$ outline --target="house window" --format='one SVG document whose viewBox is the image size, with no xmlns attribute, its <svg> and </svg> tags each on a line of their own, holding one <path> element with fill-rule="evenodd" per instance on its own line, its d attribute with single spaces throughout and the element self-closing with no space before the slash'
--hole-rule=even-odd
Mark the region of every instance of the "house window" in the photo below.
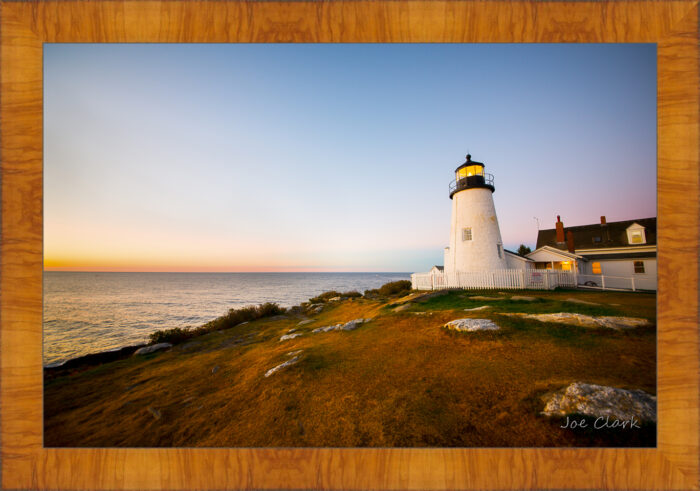
<svg viewBox="0 0 700 491">
<path fill-rule="evenodd" d="M 599 236 L 594 236 L 593 238 L 593 242 L 596 243 L 600 243 L 601 241 L 601 237 Z"/>
<path fill-rule="evenodd" d="M 629 244 L 646 244 L 646 239 L 645 228 L 637 223 L 635 223 L 627 228 L 627 236 Z"/>
<path fill-rule="evenodd" d="M 600 262 L 593 262 L 591 266 L 592 266 L 592 274 L 602 274 L 602 271 Z"/>
<path fill-rule="evenodd" d="M 462 239 L 463 241 L 467 241 L 472 240 L 472 229 L 470 228 L 463 228 L 462 233 Z"/>
<path fill-rule="evenodd" d="M 634 261 L 634 272 L 637 274 L 644 274 L 645 272 L 644 262 L 642 261 Z"/>
</svg>

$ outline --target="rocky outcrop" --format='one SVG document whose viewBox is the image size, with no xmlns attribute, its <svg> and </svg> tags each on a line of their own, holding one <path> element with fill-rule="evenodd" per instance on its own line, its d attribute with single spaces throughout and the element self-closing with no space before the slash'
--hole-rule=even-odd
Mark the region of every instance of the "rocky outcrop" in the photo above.
<svg viewBox="0 0 700 491">
<path fill-rule="evenodd" d="M 488 319 L 481 319 L 466 318 L 462 319 L 458 319 L 448 322 L 443 326 L 449 329 L 459 331 L 465 331 L 470 332 L 488 330 L 497 330 L 501 328 L 492 321 Z"/>
<path fill-rule="evenodd" d="M 485 306 L 476 307 L 474 308 L 464 309 L 464 311 L 478 311 L 490 309 L 491 307 L 487 305 L 483 305 Z"/>
<path fill-rule="evenodd" d="M 298 355 L 285 362 L 268 370 L 265 374 L 266 375 L 263 376 L 268 377 L 272 375 L 278 371 L 283 369 L 296 363 L 300 360 L 300 356 Z"/>
<path fill-rule="evenodd" d="M 314 320 L 312 319 L 305 319 L 301 321 L 296 325 L 301 326 L 314 322 Z"/>
<path fill-rule="evenodd" d="M 143 355 L 165 349 L 170 349 L 173 345 L 170 343 L 157 343 L 157 344 L 146 346 L 135 351 L 133 356 L 139 355 Z"/>
<path fill-rule="evenodd" d="M 623 421 L 630 421 L 634 419 L 641 422 L 656 422 L 656 397 L 641 390 L 628 390 L 579 382 L 575 382 L 560 390 L 545 397 L 545 406 L 541 414 L 548 416 L 563 416 L 573 414 L 578 414 L 598 418 L 608 418 Z"/>
<path fill-rule="evenodd" d="M 310 305 L 306 307 L 306 312 L 309 314 L 316 314 L 320 313 L 323 309 L 325 305 L 325 304 L 321 303 L 319 304 L 310 304 Z"/>
<path fill-rule="evenodd" d="M 337 330 L 343 330 L 347 331 L 354 330 L 362 324 L 370 321 L 372 318 L 359 318 L 350 321 L 346 323 L 341 323 L 334 325 L 320 327 L 312 331 L 313 333 L 326 332 Z"/>
<path fill-rule="evenodd" d="M 294 333 L 292 334 L 286 334 L 280 337 L 280 343 L 281 341 L 290 340 L 299 337 L 303 335 L 303 333 Z"/>
<path fill-rule="evenodd" d="M 499 315 L 516 316 L 537 320 L 543 322 L 550 322 L 581 326 L 586 327 L 595 327 L 608 328 L 618 330 L 649 326 L 653 324 L 647 319 L 611 316 L 591 316 L 582 314 L 562 312 L 563 313 L 537 314 L 511 313 L 503 313 Z"/>
</svg>

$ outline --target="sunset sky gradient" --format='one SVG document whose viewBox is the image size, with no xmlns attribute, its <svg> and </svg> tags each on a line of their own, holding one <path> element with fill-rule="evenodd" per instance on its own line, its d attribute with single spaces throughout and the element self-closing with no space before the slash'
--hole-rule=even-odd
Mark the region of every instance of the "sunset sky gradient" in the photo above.
<svg viewBox="0 0 700 491">
<path fill-rule="evenodd" d="M 656 52 L 654 44 L 586 45 L 358 44 L 45 44 L 44 51 L 44 252 L 45 269 L 114 271 L 425 271 L 441 261 L 449 233 L 450 205 L 447 186 L 468 150 L 495 178 L 495 204 L 506 249 L 535 244 L 538 218 L 541 228 L 553 228 L 558 214 L 567 226 L 596 223 L 602 214 L 612 221 L 656 216 Z"/>
</svg>

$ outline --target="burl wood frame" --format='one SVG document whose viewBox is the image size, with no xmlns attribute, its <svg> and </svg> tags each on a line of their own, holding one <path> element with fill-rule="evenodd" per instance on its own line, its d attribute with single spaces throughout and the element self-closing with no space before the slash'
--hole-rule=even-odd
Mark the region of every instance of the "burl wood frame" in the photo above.
<svg viewBox="0 0 700 491">
<path fill-rule="evenodd" d="M 1 151 L 0 337 L 2 484 L 3 488 L 56 489 L 371 488 L 396 489 L 479 488 L 698 489 L 699 454 L 698 293 L 699 174 L 698 163 L 698 1 L 569 2 L 495 1 L 343 1 L 325 2 L 115 1 L 1 1 L 0 97 Z M 42 65 L 43 43 L 196 42 L 384 42 L 657 43 L 658 59 L 658 448 L 652 449 L 171 449 L 44 449 L 42 443 Z"/>
</svg>

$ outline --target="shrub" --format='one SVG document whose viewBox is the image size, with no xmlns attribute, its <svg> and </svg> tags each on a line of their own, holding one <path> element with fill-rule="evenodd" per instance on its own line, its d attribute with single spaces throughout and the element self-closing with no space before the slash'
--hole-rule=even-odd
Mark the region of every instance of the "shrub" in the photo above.
<svg viewBox="0 0 700 491">
<path fill-rule="evenodd" d="M 310 299 L 309 298 L 309 302 L 314 303 L 322 303 L 326 302 L 331 298 L 339 297 L 343 295 L 339 292 L 335 291 L 328 291 Z"/>
<path fill-rule="evenodd" d="M 268 302 L 257 306 L 248 306 L 237 309 L 230 309 L 228 313 L 194 329 L 186 328 L 175 328 L 164 330 L 158 330 L 150 335 L 150 340 L 151 344 L 166 342 L 173 344 L 177 344 L 185 341 L 191 338 L 212 332 L 231 328 L 244 322 L 251 321 L 266 317 L 283 314 L 286 310 L 275 303 Z"/>
<path fill-rule="evenodd" d="M 167 342 L 174 344 L 180 343 L 192 337 L 193 333 L 192 329 L 178 327 L 165 330 L 160 330 L 150 334 L 150 340 L 151 344 Z"/>
<path fill-rule="evenodd" d="M 379 296 L 384 297 L 395 295 L 408 293 L 411 289 L 411 281 L 407 280 L 398 281 L 387 283 L 383 285 L 378 289 L 365 290 L 365 297 L 375 297 Z"/>
<path fill-rule="evenodd" d="M 310 303 L 324 303 L 328 301 L 332 298 L 338 297 L 345 298 L 354 298 L 363 296 L 359 292 L 355 291 L 350 291 L 342 293 L 337 291 L 328 291 L 310 299 L 309 300 Z"/>
</svg>

